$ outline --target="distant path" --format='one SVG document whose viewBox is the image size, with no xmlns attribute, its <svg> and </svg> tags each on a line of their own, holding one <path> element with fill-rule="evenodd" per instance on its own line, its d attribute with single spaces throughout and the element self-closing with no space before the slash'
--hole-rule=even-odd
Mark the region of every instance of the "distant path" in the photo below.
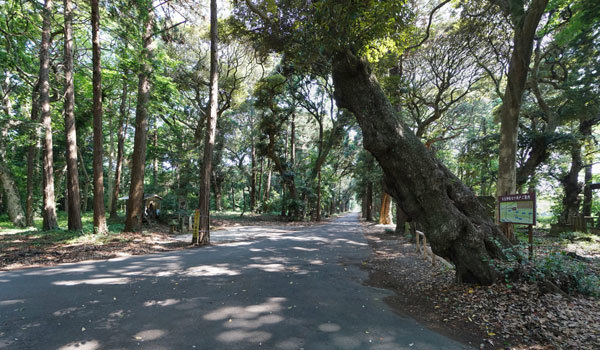
<svg viewBox="0 0 600 350">
<path fill-rule="evenodd" d="M 368 273 L 359 268 L 370 253 L 356 214 L 350 214 L 323 225 L 304 227 L 265 228 L 251 240 L 159 254 L 61 265 L 50 268 L 0 272 L 0 349 L 308 349 L 458 349 L 466 347 L 426 329 L 411 319 L 398 316 L 381 300 L 391 292 L 361 285 Z"/>
</svg>

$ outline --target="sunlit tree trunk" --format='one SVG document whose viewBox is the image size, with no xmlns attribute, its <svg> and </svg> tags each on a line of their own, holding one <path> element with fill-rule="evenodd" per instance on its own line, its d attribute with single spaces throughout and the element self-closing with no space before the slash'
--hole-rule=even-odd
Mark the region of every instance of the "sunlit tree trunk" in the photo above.
<svg viewBox="0 0 600 350">
<path fill-rule="evenodd" d="M 103 115 L 102 102 L 101 67 L 101 58 L 99 32 L 99 23 L 100 19 L 99 12 L 99 0 L 91 0 L 92 44 L 93 79 L 93 141 L 94 145 L 93 154 L 93 176 L 94 180 L 93 199 L 93 217 L 94 233 L 101 234 L 107 232 L 104 196 L 103 165 L 103 143 L 102 120 Z"/>
<path fill-rule="evenodd" d="M 143 212 L 144 178 L 146 158 L 148 120 L 147 119 L 147 111 L 150 95 L 150 77 L 152 73 L 152 68 L 151 59 L 153 50 L 152 46 L 152 42 L 154 15 L 152 7 L 150 6 L 139 11 L 147 11 L 147 16 L 145 17 L 143 41 L 142 60 L 141 69 L 138 75 L 138 91 L 136 111 L 136 120 L 134 142 L 134 148 L 132 157 L 131 174 L 131 180 L 124 232 L 135 232 L 141 230 Z"/>
<path fill-rule="evenodd" d="M 52 10 L 53 5 L 52 0 L 46 0 L 43 11 L 42 39 L 40 49 L 40 69 L 39 74 L 40 94 L 41 116 L 43 128 L 44 128 L 42 169 L 43 171 L 43 204 L 42 213 L 44 230 L 51 230 L 58 227 L 56 212 L 54 177 L 52 126 L 49 89 L 50 89 L 49 76 L 49 53 Z"/>
<path fill-rule="evenodd" d="M 80 195 L 77 154 L 77 141 L 74 110 L 74 91 L 73 68 L 73 38 L 72 19 L 73 17 L 71 0 L 64 0 L 64 60 L 65 82 L 64 121 L 65 119 L 66 146 L 67 180 L 67 194 L 68 230 L 82 230 L 80 199 Z"/>
<path fill-rule="evenodd" d="M 382 196 L 380 211 L 379 223 L 382 224 L 387 225 L 392 224 L 391 209 L 391 196 L 383 191 Z"/>
<path fill-rule="evenodd" d="M 210 244 L 210 219 L 209 215 L 210 199 L 210 179 L 212 168 L 212 155 L 215 141 L 218 107 L 218 81 L 217 22 L 217 5 L 216 0 L 211 0 L 210 5 L 210 37 L 211 41 L 210 52 L 210 77 L 209 106 L 204 147 L 203 166 L 200 191 L 199 195 L 200 231 L 198 235 L 194 234 L 193 240 L 192 244 L 201 245 Z"/>
</svg>

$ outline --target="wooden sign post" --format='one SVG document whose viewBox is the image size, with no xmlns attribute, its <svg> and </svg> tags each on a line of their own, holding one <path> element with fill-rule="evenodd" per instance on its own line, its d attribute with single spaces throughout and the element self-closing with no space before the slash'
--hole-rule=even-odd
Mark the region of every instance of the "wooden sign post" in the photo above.
<svg viewBox="0 0 600 350">
<path fill-rule="evenodd" d="M 498 197 L 499 206 L 498 207 L 498 214 L 499 222 L 502 223 L 528 225 L 529 229 L 528 233 L 529 237 L 529 257 L 531 261 L 533 257 L 533 228 L 536 224 L 536 196 L 534 191 L 533 193 L 507 195 Z"/>
</svg>

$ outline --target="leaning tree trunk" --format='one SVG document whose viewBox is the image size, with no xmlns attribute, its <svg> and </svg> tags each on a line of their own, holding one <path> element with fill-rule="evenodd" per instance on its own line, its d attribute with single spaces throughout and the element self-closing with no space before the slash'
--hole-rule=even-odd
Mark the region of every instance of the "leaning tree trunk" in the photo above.
<svg viewBox="0 0 600 350">
<path fill-rule="evenodd" d="M 93 79 L 93 141 L 94 145 L 93 154 L 93 176 L 94 180 L 93 197 L 93 221 L 94 233 L 102 234 L 108 231 L 106 222 L 104 196 L 103 165 L 103 143 L 102 120 L 103 115 L 102 104 L 101 63 L 101 57 L 99 33 L 99 0 L 91 0 L 92 43 Z"/>
<path fill-rule="evenodd" d="M 68 229 L 77 231 L 82 229 L 79 180 L 77 154 L 77 141 L 74 110 L 74 102 L 73 57 L 73 35 L 72 20 L 73 16 L 71 0 L 64 0 L 64 56 L 65 88 L 64 115 L 66 139 L 66 154 L 65 154 L 67 166 L 67 192 L 68 204 L 66 209 L 68 213 Z"/>
<path fill-rule="evenodd" d="M 147 11 L 143 41 L 142 57 L 143 61 L 139 74 L 138 91 L 136 111 L 136 121 L 131 170 L 131 180 L 124 232 L 135 232 L 141 230 L 144 186 L 144 179 L 147 143 L 147 130 L 148 122 L 147 117 L 148 111 L 147 111 L 150 95 L 150 76 L 152 73 L 152 66 L 150 61 L 152 56 L 152 46 L 153 24 L 154 20 L 153 9 L 150 7 L 142 10 Z"/>
<path fill-rule="evenodd" d="M 49 53 L 52 10 L 52 0 L 46 0 L 43 12 L 43 20 L 42 37 L 40 51 L 40 68 L 39 73 L 40 95 L 41 115 L 42 123 L 44 128 L 43 149 L 43 177 L 42 181 L 43 193 L 43 204 L 42 213 L 44 230 L 51 230 L 58 227 L 56 212 L 54 181 L 54 175 L 52 125 L 50 106 L 49 86 Z"/>
<path fill-rule="evenodd" d="M 455 264 L 457 279 L 461 281 L 488 284 L 492 283 L 498 279 L 500 275 L 491 262 L 498 258 L 506 258 L 503 249 L 511 246 L 488 215 L 473 193 L 455 176 L 423 145 L 406 124 L 401 122 L 369 67 L 367 63 L 348 51 L 335 57 L 333 69 L 333 78 L 335 89 L 335 97 L 338 105 L 353 112 L 362 130 L 365 148 L 375 156 L 384 174 L 385 187 L 407 214 L 421 224 L 435 254 L 450 260 Z"/>
</svg>

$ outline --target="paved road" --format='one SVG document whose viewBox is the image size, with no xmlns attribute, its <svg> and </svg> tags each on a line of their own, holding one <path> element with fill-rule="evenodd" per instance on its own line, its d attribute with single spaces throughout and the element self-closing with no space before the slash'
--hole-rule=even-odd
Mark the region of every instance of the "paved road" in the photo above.
<svg viewBox="0 0 600 350">
<path fill-rule="evenodd" d="M 255 239 L 169 253 L 63 265 L 53 267 L 0 273 L 0 349 L 308 349 L 460 349 L 464 346 L 426 329 L 413 320 L 396 315 L 382 300 L 390 292 L 361 285 L 368 275 L 359 265 L 368 257 L 370 249 L 362 235 L 356 214 L 351 214 L 324 225 L 302 228 L 268 228 Z"/>
</svg>

